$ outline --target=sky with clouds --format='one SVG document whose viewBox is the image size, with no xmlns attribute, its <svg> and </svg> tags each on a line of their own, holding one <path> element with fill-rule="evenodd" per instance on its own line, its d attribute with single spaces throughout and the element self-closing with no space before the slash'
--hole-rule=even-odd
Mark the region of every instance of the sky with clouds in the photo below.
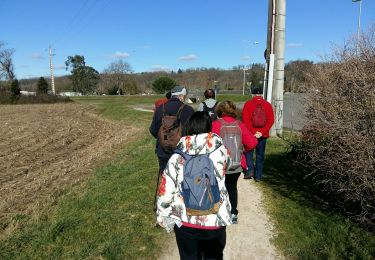
<svg viewBox="0 0 375 260">
<path fill-rule="evenodd" d="M 0 41 L 7 43 L 7 47 L 15 49 L 14 59 L 15 71 L 18 78 L 49 76 L 49 45 L 52 46 L 55 72 L 57 76 L 67 74 L 64 63 L 68 57 L 77 54 L 85 56 L 86 64 L 101 72 L 112 62 L 121 59 L 129 63 L 135 72 L 142 72 L 163 70 L 168 71 L 200 67 L 212 67 L 226 69 L 239 65 L 247 65 L 251 63 L 264 63 L 263 55 L 266 44 L 268 0 L 191 0 L 187 1 L 175 0 L 62 0 L 0 0 L 1 19 L 7 23 L 0 28 Z M 335 45 L 341 46 L 351 37 L 357 33 L 359 3 L 351 0 L 287 0 L 286 21 L 286 45 L 285 56 L 286 62 L 298 59 L 308 59 L 317 62 Z M 365 29 L 375 22 L 375 0 L 362 0 L 361 28 Z"/>
</svg>

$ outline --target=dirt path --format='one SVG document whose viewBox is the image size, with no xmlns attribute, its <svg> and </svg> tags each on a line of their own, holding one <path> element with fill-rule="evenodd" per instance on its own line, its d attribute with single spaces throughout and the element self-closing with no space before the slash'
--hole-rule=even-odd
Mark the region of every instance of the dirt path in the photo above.
<svg viewBox="0 0 375 260">
<path fill-rule="evenodd" d="M 232 225 L 227 228 L 227 241 L 224 253 L 224 259 L 236 260 L 267 259 L 282 259 L 270 241 L 273 235 L 272 229 L 272 225 L 262 205 L 262 194 L 260 189 L 256 183 L 252 180 L 245 180 L 241 177 L 238 183 L 239 200 L 238 204 L 239 216 L 239 223 L 236 225 Z M 170 244 L 171 246 L 160 259 L 165 260 L 172 260 L 179 259 L 179 256 L 177 246 L 174 240 L 174 234 L 168 236 L 171 240 Z"/>
</svg>

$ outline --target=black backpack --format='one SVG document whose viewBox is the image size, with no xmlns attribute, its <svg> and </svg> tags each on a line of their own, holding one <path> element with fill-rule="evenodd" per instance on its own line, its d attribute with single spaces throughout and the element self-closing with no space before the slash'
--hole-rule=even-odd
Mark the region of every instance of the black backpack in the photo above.
<svg viewBox="0 0 375 260">
<path fill-rule="evenodd" d="M 217 118 L 218 120 L 218 117 L 216 113 L 215 109 L 218 103 L 217 100 L 215 104 L 212 108 L 209 108 L 205 102 L 201 102 L 203 103 L 203 111 L 204 111 L 208 112 L 210 116 L 212 121 L 216 120 Z"/>
</svg>

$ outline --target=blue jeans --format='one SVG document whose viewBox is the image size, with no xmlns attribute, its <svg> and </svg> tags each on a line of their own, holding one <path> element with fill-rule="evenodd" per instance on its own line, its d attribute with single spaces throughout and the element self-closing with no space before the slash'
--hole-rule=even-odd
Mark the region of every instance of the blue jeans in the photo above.
<svg viewBox="0 0 375 260">
<path fill-rule="evenodd" d="M 256 148 L 250 151 L 246 153 L 245 152 L 246 161 L 248 169 L 246 175 L 249 175 L 253 173 L 256 180 L 260 180 L 262 177 L 263 167 L 264 163 L 265 151 L 267 138 L 262 137 L 257 139 L 258 141 Z M 255 165 L 254 164 L 254 160 L 253 158 L 254 154 L 254 150 L 255 150 L 256 154 Z"/>
</svg>

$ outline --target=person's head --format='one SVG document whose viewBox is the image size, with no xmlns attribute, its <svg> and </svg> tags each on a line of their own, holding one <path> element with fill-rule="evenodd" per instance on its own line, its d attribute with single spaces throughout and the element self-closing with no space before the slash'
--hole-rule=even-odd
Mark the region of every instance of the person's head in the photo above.
<svg viewBox="0 0 375 260">
<path fill-rule="evenodd" d="M 171 97 L 171 91 L 168 91 L 165 96 L 166 96 L 167 99 L 170 99 Z"/>
<path fill-rule="evenodd" d="M 187 122 L 185 126 L 184 136 L 194 135 L 211 132 L 212 130 L 212 122 L 210 117 L 208 113 L 204 111 L 196 111 L 198 112 L 194 112 Z"/>
<path fill-rule="evenodd" d="M 186 98 L 187 92 L 186 88 L 185 88 L 181 86 L 175 86 L 171 91 L 171 97 L 175 97 L 179 99 L 182 102 L 184 102 Z"/>
<path fill-rule="evenodd" d="M 215 99 L 215 91 L 212 89 L 207 89 L 206 91 L 205 89 L 204 95 L 205 99 L 211 99 L 209 98 Z"/>
<path fill-rule="evenodd" d="M 258 96 L 263 95 L 263 88 L 261 87 L 256 87 L 252 89 L 252 93 L 253 95 L 257 95 Z"/>
<path fill-rule="evenodd" d="M 217 112 L 218 117 L 221 117 L 225 115 L 228 116 L 235 118 L 237 118 L 237 110 L 235 104 L 231 101 L 222 101 L 224 102 L 220 102 L 216 109 L 216 114 Z"/>
</svg>

